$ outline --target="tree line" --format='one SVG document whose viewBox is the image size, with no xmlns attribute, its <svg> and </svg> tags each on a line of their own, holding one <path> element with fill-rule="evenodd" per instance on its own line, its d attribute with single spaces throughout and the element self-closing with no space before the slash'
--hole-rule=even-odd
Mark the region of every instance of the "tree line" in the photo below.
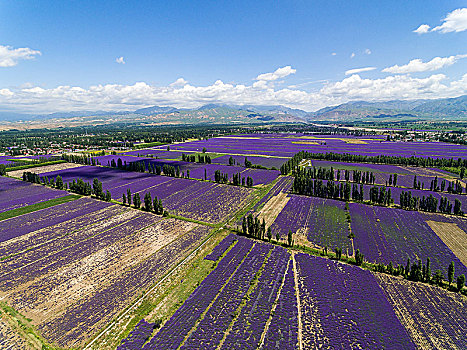
<svg viewBox="0 0 467 350">
<path fill-rule="evenodd" d="M 153 200 L 150 192 L 146 192 L 144 198 L 144 206 L 143 208 L 145 211 L 152 212 L 159 215 L 168 216 L 168 212 L 164 210 L 162 200 L 155 196 Z M 129 206 L 133 205 L 136 209 L 140 209 L 142 204 L 141 199 L 139 193 L 134 193 L 132 197 L 131 189 L 127 189 L 127 193 L 122 193 L 122 201 L 123 205 L 127 205 Z"/>
<path fill-rule="evenodd" d="M 452 158 L 435 158 L 427 157 L 421 158 L 413 156 L 412 157 L 380 155 L 376 156 L 368 156 L 355 154 L 327 152 L 328 153 L 313 153 L 305 151 L 300 151 L 294 155 L 294 156 L 281 166 L 281 172 L 284 176 L 288 174 L 295 168 L 296 168 L 303 159 L 314 159 L 340 162 L 363 163 L 386 164 L 421 167 L 447 167 L 463 169 L 467 167 L 467 159 L 463 159 L 459 158 L 456 160 Z"/>
<path fill-rule="evenodd" d="M 449 214 L 453 213 L 455 215 L 463 215 L 462 207 L 462 203 L 456 198 L 454 201 L 454 206 L 447 198 L 443 197 L 439 200 L 432 195 L 431 194 L 427 197 L 423 196 L 421 198 L 416 196 L 412 195 L 411 191 L 403 191 L 400 195 L 400 208 L 407 210 L 417 210 L 431 212 L 439 212 Z"/>
<path fill-rule="evenodd" d="M 441 270 L 436 270 L 432 275 L 430 258 L 427 258 L 426 263 L 424 265 L 420 259 L 411 263 L 410 258 L 408 258 L 405 268 L 403 265 L 393 266 L 392 262 L 386 265 L 382 263 L 377 264 L 375 267 L 375 271 L 396 276 L 401 276 L 411 281 L 433 284 L 440 286 L 443 286 L 444 280 L 444 276 Z M 447 269 L 447 273 L 449 286 L 447 287 L 450 289 L 455 277 L 455 266 L 452 260 Z M 459 293 L 465 285 L 465 275 L 462 274 L 456 277 L 456 289 Z"/>
<path fill-rule="evenodd" d="M 242 218 L 242 224 L 241 233 L 245 236 L 255 238 L 255 239 L 266 240 L 270 243 L 273 238 L 273 236 L 271 227 L 266 228 L 266 224 L 264 218 L 261 221 L 258 217 L 254 217 L 251 213 L 247 216 Z M 292 231 L 289 229 L 287 240 L 287 245 L 291 247 L 294 246 L 294 239 Z M 276 242 L 279 243 L 280 241 L 280 232 L 278 231 L 275 236 Z"/>
</svg>

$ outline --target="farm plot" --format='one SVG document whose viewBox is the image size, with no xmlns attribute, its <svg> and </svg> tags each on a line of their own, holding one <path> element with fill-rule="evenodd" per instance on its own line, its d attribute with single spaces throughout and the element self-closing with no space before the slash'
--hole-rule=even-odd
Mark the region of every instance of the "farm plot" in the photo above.
<svg viewBox="0 0 467 350">
<path fill-rule="evenodd" d="M 271 227 L 274 237 L 278 232 L 283 240 L 286 238 L 289 230 L 296 232 L 303 236 L 315 245 L 322 247 L 327 247 L 333 249 L 338 247 L 352 254 L 352 248 L 350 240 L 347 238 L 349 231 L 344 208 L 345 206 L 343 202 L 326 199 L 293 195 L 289 195 L 290 199 L 287 204 L 277 217 Z"/>
<path fill-rule="evenodd" d="M 205 148 L 210 152 L 251 156 L 256 155 L 290 157 L 299 151 L 303 150 L 314 153 L 325 153 L 329 152 L 357 154 L 361 155 L 374 156 L 382 155 L 414 157 L 453 158 L 466 158 L 467 146 L 438 142 L 387 142 L 379 137 L 353 137 L 349 136 L 341 137 L 335 137 L 327 135 L 316 135 L 312 136 L 296 134 L 283 135 L 273 134 L 258 134 L 253 137 L 249 135 L 239 135 L 227 137 L 220 137 L 172 145 L 170 149 L 180 151 L 200 151 Z"/>
<path fill-rule="evenodd" d="M 465 311 L 467 307 L 466 298 L 454 293 L 430 285 L 410 282 L 406 280 L 383 274 L 374 274 L 387 298 L 393 307 L 398 317 L 418 347 L 425 349 L 467 349 L 467 339 L 464 334 L 467 327 L 467 315 Z"/>
<path fill-rule="evenodd" d="M 235 239 L 228 235 L 209 256 L 212 261 L 226 253 L 216 266 L 175 313 L 161 328 L 154 332 L 146 330 L 148 323 L 142 320 L 122 343 L 139 342 L 137 348 L 152 349 L 305 349 L 312 348 L 415 349 L 420 344 L 425 348 L 465 348 L 465 340 L 461 333 L 466 327 L 467 318 L 463 313 L 465 298 L 435 287 L 428 286 L 376 273 L 340 262 L 296 252 L 292 257 L 286 249 L 261 242 L 256 242 L 240 236 Z M 437 335 L 430 338 L 430 334 L 439 325 Z M 416 310 L 414 314 L 410 315 L 412 304 Z M 418 292 L 425 289 L 427 293 Z"/>
<path fill-rule="evenodd" d="M 79 217 L 71 216 L 69 222 L 60 223 L 50 228 L 43 228 L 28 234 L 30 239 L 6 242 L 3 247 L 5 252 L 10 252 L 14 249 L 19 250 L 17 254 L 9 257 L 0 263 L 0 291 L 5 301 L 23 314 L 32 319 L 37 328 L 48 341 L 60 346 L 78 346 L 86 339 L 112 318 L 136 296 L 138 292 L 154 283 L 191 250 L 209 233 L 209 228 L 192 223 L 173 219 L 164 219 L 159 216 L 114 205 Z M 25 247 L 20 247 L 21 241 Z"/>
<path fill-rule="evenodd" d="M 65 183 L 80 178 L 90 183 L 97 177 L 103 184 L 104 190 L 110 190 L 113 199 L 120 201 L 129 188 L 132 194 L 139 193 L 142 200 L 146 193 L 151 193 L 152 197 L 156 196 L 162 200 L 164 207 L 173 213 L 197 220 L 202 220 L 213 223 L 219 222 L 233 213 L 233 209 L 238 208 L 245 203 L 254 189 L 238 186 L 233 186 L 187 179 L 153 175 L 153 174 L 124 171 L 115 169 L 91 166 L 87 166 L 77 171 L 73 169 L 44 174 L 53 177 L 61 175 Z"/>
<path fill-rule="evenodd" d="M 359 249 L 368 261 L 387 264 L 391 263 L 404 265 L 409 257 L 413 263 L 417 258 L 425 262 L 427 257 L 431 258 L 432 270 L 440 269 L 442 271 L 447 271 L 447 266 L 453 261 L 458 272 L 467 274 L 467 268 L 452 252 L 435 233 L 426 222 L 426 218 L 431 216 L 414 211 L 407 211 L 399 209 L 371 206 L 351 202 L 350 207 L 352 233 L 356 234 L 354 240 L 355 249 Z"/>
<path fill-rule="evenodd" d="M 426 221 L 430 227 L 459 259 L 466 267 L 467 265 L 467 233 L 461 228 L 460 228 L 456 222 L 452 222 L 434 221 L 440 216 L 436 216 L 432 218 L 435 220 L 430 220 Z M 467 221 L 459 218 L 459 219 L 455 221 L 464 221 L 464 227 L 467 227 Z"/>
<path fill-rule="evenodd" d="M 36 173 L 38 174 L 48 172 L 60 171 L 68 169 L 78 168 L 83 167 L 83 165 L 71 163 L 58 163 L 60 164 L 55 164 L 37 167 L 35 167 L 31 169 L 22 170 L 8 171 L 8 175 L 14 177 L 18 178 L 22 178 L 23 174 L 23 172 L 27 171 L 31 171 Z"/>
<path fill-rule="evenodd" d="M 26 214 L 14 217 L 13 218 L 1 221 L 0 230 L 0 244 L 11 239 L 25 235 L 31 232 L 57 224 L 86 214 L 90 212 L 105 208 L 112 204 L 109 203 L 97 201 L 87 198 L 81 198 L 76 200 Z"/>
<path fill-rule="evenodd" d="M 244 348 L 241 344 L 251 344 L 252 349 L 258 345 L 265 325 L 269 317 L 270 306 L 274 303 L 289 255 L 283 248 L 255 242 L 239 236 L 233 247 L 185 302 L 148 343 L 144 347 L 144 349 L 175 349 L 179 347 L 185 349 L 214 348 L 220 345 L 224 348 Z M 246 319 L 259 322 L 250 324 L 242 322 Z M 255 284 L 255 276 L 259 281 Z"/>
<path fill-rule="evenodd" d="M 65 191 L 54 190 L 41 185 L 33 184 L 6 177 L 0 177 L 0 212 L 11 210 L 25 206 L 46 201 L 49 200 L 62 197 L 69 194 Z"/>
<path fill-rule="evenodd" d="M 212 162 L 218 164 L 229 164 L 230 157 L 232 157 L 234 161 L 234 165 L 244 166 L 245 162 L 246 157 L 252 164 L 259 165 L 269 168 L 275 167 L 274 168 L 278 169 L 290 158 L 284 157 L 266 157 L 252 156 L 230 155 L 229 154 L 213 159 Z"/>
<path fill-rule="evenodd" d="M 372 274 L 368 271 L 326 259 L 299 253 L 296 257 L 298 273 L 300 300 L 302 306 L 303 338 L 305 348 L 356 348 L 371 349 L 375 348 L 410 349 L 416 348 L 406 331 L 398 319 L 390 304 Z"/>
</svg>

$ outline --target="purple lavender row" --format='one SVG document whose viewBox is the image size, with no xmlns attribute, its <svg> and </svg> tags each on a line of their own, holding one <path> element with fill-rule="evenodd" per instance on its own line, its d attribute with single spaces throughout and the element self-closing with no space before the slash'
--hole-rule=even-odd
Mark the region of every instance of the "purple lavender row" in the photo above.
<svg viewBox="0 0 467 350">
<path fill-rule="evenodd" d="M 135 327 L 125 339 L 123 339 L 121 345 L 117 346 L 117 350 L 132 350 L 141 349 L 144 344 L 150 337 L 154 329 L 155 324 L 147 322 L 146 320 L 142 319 Z"/>
<path fill-rule="evenodd" d="M 193 196 L 192 193 L 186 201 L 178 206 L 172 206 L 169 201 L 162 201 L 166 207 L 173 210 L 180 215 L 213 223 L 217 223 L 232 214 L 233 210 L 243 204 L 245 200 L 251 193 L 253 189 L 237 186 L 224 185 L 216 184 L 211 184 L 214 185 L 207 189 L 202 196 Z"/>
<path fill-rule="evenodd" d="M 79 216 L 85 215 L 91 207 L 96 209 L 100 207 L 101 209 L 111 205 L 111 203 L 99 202 L 97 206 L 95 201 L 89 198 L 82 198 L 76 200 L 26 214 L 2 221 L 2 224 L 0 228 L 0 242 L 4 242 L 8 240 L 40 229 L 46 227 L 54 225 Z"/>
<path fill-rule="evenodd" d="M 219 157 L 212 160 L 212 163 L 221 164 L 228 164 L 231 156 L 234 160 L 236 162 L 234 163 L 244 167 L 245 159 L 246 158 L 254 164 L 260 165 L 269 168 L 274 167 L 278 169 L 289 159 L 285 157 L 284 158 L 270 157 L 249 156 L 227 155 L 223 156 Z"/>
<path fill-rule="evenodd" d="M 265 336 L 262 349 L 278 349 L 283 350 L 298 349 L 298 311 L 294 277 L 293 265 L 290 260 L 282 289 L 280 293 L 276 308 L 272 317 L 271 322 Z"/>
<path fill-rule="evenodd" d="M 430 258 L 432 271 L 439 269 L 445 273 L 451 261 L 455 263 L 456 272 L 467 275 L 467 269 L 430 227 L 426 222 L 428 215 L 420 212 L 373 206 L 356 203 L 350 203 L 349 207 L 352 220 L 352 231 L 355 235 L 354 242 L 355 249 L 360 249 L 360 251 L 368 261 L 387 264 L 391 263 L 405 265 L 408 258 L 414 263 L 418 258 L 425 262 L 428 257 Z M 442 215 L 437 215 L 432 217 L 442 217 Z"/>
<path fill-rule="evenodd" d="M 151 340 L 143 348 L 147 350 L 154 349 L 166 350 L 178 348 L 184 340 L 197 321 L 224 285 L 226 281 L 234 272 L 244 257 L 250 250 L 253 246 L 253 242 L 243 237 L 238 237 L 238 241 L 235 245 L 218 264 L 216 268 L 208 275 L 175 313 Z"/>
<path fill-rule="evenodd" d="M 210 227 L 198 226 L 178 239 L 165 246 L 147 259 L 129 268 L 121 275 L 99 290 L 96 294 L 87 297 L 83 300 L 68 308 L 64 314 L 43 324 L 38 327 L 42 334 L 50 341 L 68 347 L 78 344 L 99 328 L 106 324 L 133 300 L 137 294 L 151 286 L 165 274 L 175 263 L 179 261 L 198 245 L 201 240 L 209 233 Z"/>
<path fill-rule="evenodd" d="M 207 255 L 204 259 L 206 260 L 217 261 L 222 254 L 237 240 L 237 236 L 233 234 L 230 234 L 222 240 L 217 246 L 215 246 L 211 253 Z"/>
<path fill-rule="evenodd" d="M 105 208 L 102 208 L 103 201 L 93 201 L 94 204 L 86 206 L 85 212 L 83 212 L 81 216 L 73 217 L 75 215 L 70 215 L 70 219 L 55 225 L 47 226 L 36 231 L 31 232 L 26 241 L 23 239 L 13 239 L 0 244 L 0 257 L 7 255 L 13 255 L 40 245 L 46 242 L 51 241 L 76 230 L 80 227 L 85 227 L 99 221 L 104 219 L 113 213 L 120 210 L 119 206 L 113 206 L 107 202 Z"/>
<path fill-rule="evenodd" d="M 257 287 L 249 297 L 247 304 L 242 309 L 239 316 L 225 340 L 221 349 L 256 349 L 259 345 L 261 336 L 267 323 L 272 306 L 276 298 L 290 255 L 285 248 L 274 246 L 270 256 L 260 276 Z"/>
<path fill-rule="evenodd" d="M 284 157 L 289 157 L 301 150 L 318 153 L 334 152 L 339 153 L 352 153 L 364 155 L 387 155 L 444 158 L 457 158 L 461 155 L 467 155 L 467 147 L 460 145 L 455 145 L 439 142 L 412 142 L 408 143 L 396 142 L 387 142 L 380 140 L 370 140 L 365 136 L 366 144 L 359 144 L 349 143 L 336 139 L 330 139 L 319 135 L 320 140 L 311 140 L 311 141 L 323 143 L 317 145 L 308 143 L 310 140 L 297 138 L 283 137 L 265 137 L 261 135 L 256 139 L 248 139 L 248 143 L 247 141 L 235 138 L 221 138 L 189 142 L 170 147 L 175 150 L 186 151 L 200 151 L 205 147 L 209 152 L 226 153 L 272 155 Z M 343 136 L 346 140 L 352 137 Z M 461 156 L 461 158 L 466 158 L 467 156 Z"/>
<path fill-rule="evenodd" d="M 406 322 L 409 323 L 408 330 L 413 336 L 420 348 L 445 349 L 467 349 L 467 338 L 464 333 L 467 328 L 467 303 L 466 298 L 459 294 L 448 292 L 440 288 L 419 283 L 415 283 L 394 278 L 380 276 L 378 278 L 381 288 L 395 309 L 398 309 L 404 315 L 407 311 L 409 315 Z"/>
<path fill-rule="evenodd" d="M 165 208 L 193 219 L 203 220 L 215 223 L 229 215 L 232 209 L 243 203 L 252 190 L 243 187 L 222 185 L 180 178 L 173 178 L 145 173 L 138 173 L 100 167 L 88 166 L 69 170 L 54 172 L 53 176 L 61 175 L 66 183 L 74 179 L 81 178 L 89 182 L 94 178 L 98 178 L 103 184 L 103 189 L 110 189 L 113 199 L 120 200 L 129 188 L 132 193 L 138 192 L 143 195 L 148 192 L 162 200 Z"/>
<path fill-rule="evenodd" d="M 356 267 L 317 257 L 299 253 L 296 257 L 299 274 L 299 284 L 301 304 L 312 305 L 317 314 L 309 310 L 303 311 L 303 338 L 308 341 L 307 347 L 314 348 L 339 348 L 348 349 L 352 348 L 375 349 L 416 349 L 405 328 L 401 324 L 383 292 L 370 272 Z M 314 332 L 308 332 L 315 327 L 315 318 L 319 319 L 324 335 L 324 339 L 316 337 Z M 322 277 L 325 270 L 325 278 Z"/>
<path fill-rule="evenodd" d="M 39 277 L 58 270 L 71 262 L 81 259 L 111 244 L 128 235 L 149 225 L 148 218 L 143 215 L 127 221 L 124 225 L 120 225 L 96 235 L 91 239 L 87 239 L 45 258 L 35 261 L 31 264 L 0 276 L 0 290 L 6 291 L 11 288 L 35 279 Z"/>
<path fill-rule="evenodd" d="M 92 237 L 109 226 L 118 224 L 108 220 L 112 217 L 122 212 L 121 206 L 115 206 L 101 212 L 97 212 L 98 215 L 93 215 L 83 216 L 71 221 L 70 225 L 63 225 L 66 227 L 50 230 L 54 235 L 53 239 L 48 240 L 46 244 L 27 249 L 23 244 L 23 252 L 0 262 L 0 275 L 4 275 L 22 267 L 32 263 L 37 260 L 52 256 L 56 253 L 87 239 Z M 95 223 L 95 220 L 104 221 L 95 227 L 91 226 Z M 65 224 L 69 224 L 68 220 Z M 42 232 L 39 234 L 42 236 Z"/>
<path fill-rule="evenodd" d="M 209 349 L 214 349 L 218 346 L 243 300 L 254 278 L 264 263 L 266 257 L 273 246 L 262 244 L 256 244 L 225 286 L 213 303 L 204 317 L 197 326 L 180 349 L 189 349 L 196 350 L 200 348 Z"/>
<path fill-rule="evenodd" d="M 242 177 L 250 177 L 253 179 L 253 183 L 254 185 L 261 184 L 267 184 L 271 182 L 277 178 L 280 174 L 280 170 L 274 170 L 254 169 L 245 169 L 241 174 Z"/>
<path fill-rule="evenodd" d="M 348 237 L 349 232 L 345 214 L 345 206 L 344 202 L 334 200 L 311 197 L 293 195 L 289 195 L 290 199 L 289 201 L 271 226 L 272 231 L 274 236 L 278 231 L 283 239 L 287 236 L 289 229 L 295 232 L 302 230 L 306 233 L 309 241 L 321 247 L 327 247 L 333 249 L 337 247 L 352 253 L 352 247 Z"/>
<path fill-rule="evenodd" d="M 3 177 L 0 183 L 0 212 L 10 210 L 24 206 L 64 196 L 68 194 L 66 191 L 53 190 L 44 186 L 32 184 L 15 179 Z"/>
</svg>

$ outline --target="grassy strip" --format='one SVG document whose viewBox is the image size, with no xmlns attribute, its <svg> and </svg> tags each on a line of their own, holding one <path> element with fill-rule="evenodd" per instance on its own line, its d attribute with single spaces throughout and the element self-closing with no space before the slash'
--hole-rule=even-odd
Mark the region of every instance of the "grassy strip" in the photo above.
<svg viewBox="0 0 467 350">
<path fill-rule="evenodd" d="M 48 345 L 44 338 L 41 337 L 35 330 L 31 324 L 31 320 L 27 318 L 11 307 L 4 302 L 0 302 L 0 309 L 12 322 L 15 326 L 16 333 L 29 342 L 32 348 L 44 350 L 53 350 L 57 348 Z"/>
<path fill-rule="evenodd" d="M 112 322 L 117 323 L 131 309 L 129 316 L 130 320 L 124 327 L 123 331 L 118 330 L 118 325 L 114 324 L 112 328 L 105 331 L 105 335 L 100 341 L 93 343 L 93 340 L 85 346 L 84 349 L 96 348 L 101 349 L 103 344 L 107 344 L 110 342 L 117 346 L 131 331 L 134 327 L 142 318 L 146 318 L 148 321 L 169 319 L 207 275 L 214 269 L 217 263 L 203 259 L 228 233 L 227 231 L 212 230 L 200 243 L 200 244 L 165 274 L 152 286 L 147 290 L 143 290 L 141 295 L 119 314 Z M 101 337 L 102 333 L 94 337 L 95 341 Z M 134 306 L 139 303 L 137 307 Z"/>
<path fill-rule="evenodd" d="M 138 144 L 134 145 L 133 149 L 137 150 L 138 149 L 142 149 L 150 147 L 154 147 L 166 144 L 167 143 L 155 142 L 149 142 L 151 143 L 146 143 Z"/>
<path fill-rule="evenodd" d="M 64 160 L 56 160 L 58 161 L 54 161 L 39 163 L 34 163 L 26 165 L 18 166 L 14 167 L 10 167 L 6 168 L 6 170 L 7 172 L 19 170 L 32 168 L 44 166 L 58 164 L 67 162 Z"/>
<path fill-rule="evenodd" d="M 81 196 L 72 194 L 74 195 L 69 195 L 34 204 L 0 213 L 0 221 L 15 217 L 21 215 L 29 213 L 61 204 L 75 200 L 82 197 Z"/>
</svg>

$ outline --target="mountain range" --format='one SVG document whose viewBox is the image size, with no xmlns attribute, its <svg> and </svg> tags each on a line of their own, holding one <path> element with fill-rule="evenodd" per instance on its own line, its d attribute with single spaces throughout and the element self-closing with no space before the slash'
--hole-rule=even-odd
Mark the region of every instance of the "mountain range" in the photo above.
<svg viewBox="0 0 467 350">
<path fill-rule="evenodd" d="M 271 106 L 220 104 L 207 104 L 195 109 L 184 109 L 168 106 L 154 106 L 138 109 L 134 111 L 94 111 L 62 112 L 43 115 L 30 115 L 11 112 L 0 112 L 0 119 L 8 123 L 14 123 L 21 121 L 27 124 L 41 124 L 58 123 L 66 125 L 108 124 L 114 122 L 135 123 L 144 123 L 152 125 L 173 124 L 230 123 L 266 123 L 275 122 L 304 123 L 316 121 L 348 122 L 355 121 L 448 120 L 467 120 L 467 95 L 455 98 L 435 99 L 399 100 L 380 102 L 354 101 L 334 106 L 326 107 L 314 112 L 308 112 L 279 105 Z"/>
</svg>

